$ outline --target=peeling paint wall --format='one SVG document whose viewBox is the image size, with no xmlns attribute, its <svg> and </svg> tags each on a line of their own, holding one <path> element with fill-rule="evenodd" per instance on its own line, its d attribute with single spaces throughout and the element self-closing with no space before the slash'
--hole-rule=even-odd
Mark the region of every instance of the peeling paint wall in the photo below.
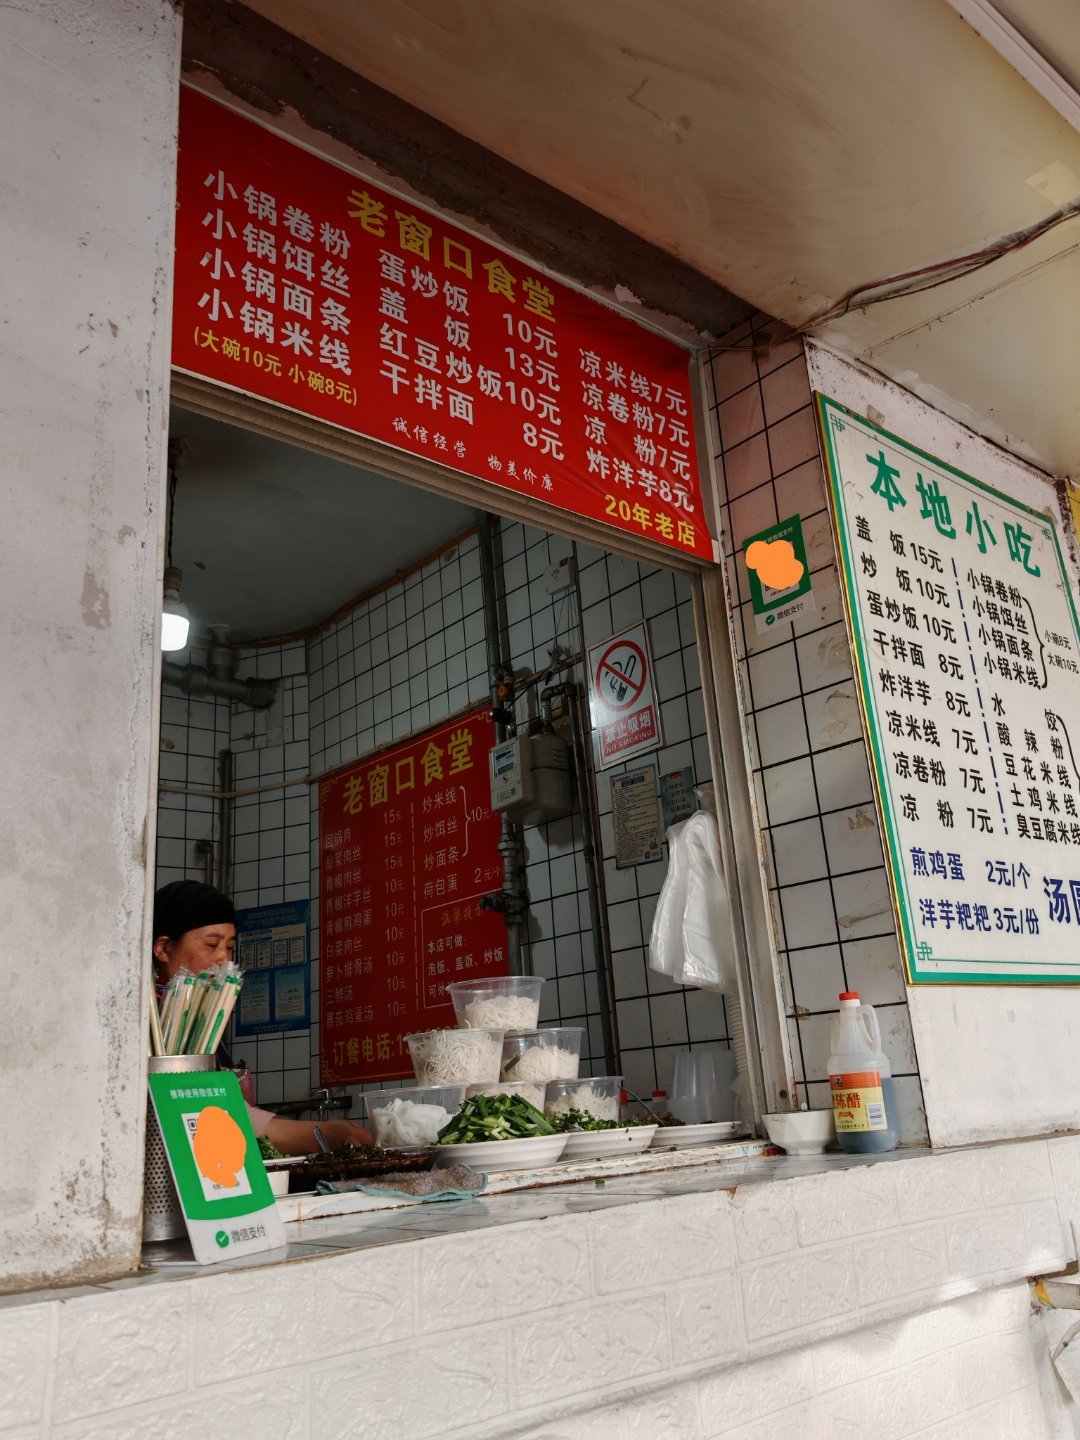
<svg viewBox="0 0 1080 1440">
<path fill-rule="evenodd" d="M 160 581 L 159 529 L 164 470 L 179 18 L 167 0 L 39 0 L 0 9 L 0 171 L 5 176 L 0 245 L 6 283 L 0 334 L 0 385 L 5 413 L 1 467 L 5 518 L 0 534 L 0 631 L 5 677 L 0 693 L 0 731 L 5 738 L 0 856 L 0 1069 L 5 1117 L 5 1163 L 0 1169 L 0 1285 L 8 1288 L 116 1273 L 137 1262 L 143 1110 L 146 858 L 154 823 L 148 801 L 155 768 L 151 738 L 156 729 L 155 631 Z"/>
<path fill-rule="evenodd" d="M 907 987 L 908 1004 L 931 1141 L 936 1145 L 957 1145 L 1078 1128 L 1076 1095 L 1080 1092 L 1080 987 L 925 986 Z M 1063 546 L 1075 564 L 1071 539 L 1062 518 L 1058 489 L 1052 478 L 998 448 L 891 381 L 813 343 L 807 347 L 811 387 L 835 399 L 915 445 L 1036 508 L 1051 512 L 1058 520 Z"/>
</svg>

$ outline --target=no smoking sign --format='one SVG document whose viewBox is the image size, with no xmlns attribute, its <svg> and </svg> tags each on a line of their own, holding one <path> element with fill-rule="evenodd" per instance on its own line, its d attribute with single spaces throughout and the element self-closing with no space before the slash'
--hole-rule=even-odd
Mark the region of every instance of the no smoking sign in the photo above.
<svg viewBox="0 0 1080 1440">
<path fill-rule="evenodd" d="M 662 742 L 659 712 L 654 693 L 652 666 L 646 623 L 640 623 L 590 649 L 588 655 L 592 717 L 598 740 L 600 767 L 604 768 L 658 748 Z"/>
</svg>

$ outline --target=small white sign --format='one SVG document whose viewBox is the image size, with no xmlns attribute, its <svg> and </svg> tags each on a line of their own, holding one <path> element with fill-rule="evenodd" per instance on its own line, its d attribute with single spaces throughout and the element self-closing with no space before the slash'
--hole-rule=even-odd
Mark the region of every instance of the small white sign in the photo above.
<svg viewBox="0 0 1080 1440">
<path fill-rule="evenodd" d="M 597 736 L 600 768 L 606 768 L 659 748 L 662 743 L 659 709 L 653 687 L 653 670 L 646 623 L 643 621 L 588 650 L 592 720 Z"/>
</svg>

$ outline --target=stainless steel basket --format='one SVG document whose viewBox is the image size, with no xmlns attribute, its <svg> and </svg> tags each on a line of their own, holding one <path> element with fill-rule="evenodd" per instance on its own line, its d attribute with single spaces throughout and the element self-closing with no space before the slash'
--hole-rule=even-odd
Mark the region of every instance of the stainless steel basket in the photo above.
<svg viewBox="0 0 1080 1440">
<path fill-rule="evenodd" d="M 183 1237 L 187 1231 L 173 1181 L 167 1156 L 152 1102 L 148 1101 L 146 1132 L 143 1210 L 143 1242 L 164 1241 Z M 176 1055 L 151 1057 L 148 1063 L 150 1073 L 185 1073 L 214 1070 L 215 1055 Z"/>
</svg>

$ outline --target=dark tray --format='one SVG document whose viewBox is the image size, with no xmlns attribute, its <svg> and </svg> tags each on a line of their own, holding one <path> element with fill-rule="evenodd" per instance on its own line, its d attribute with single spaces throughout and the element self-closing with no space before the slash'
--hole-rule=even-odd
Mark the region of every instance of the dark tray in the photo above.
<svg viewBox="0 0 1080 1440">
<path fill-rule="evenodd" d="M 431 1169 L 433 1162 L 431 1155 L 425 1151 L 395 1152 L 373 1149 L 361 1153 L 358 1148 L 353 1153 L 345 1155 L 328 1154 L 310 1158 L 303 1163 L 289 1168 L 289 1193 L 303 1193 L 313 1191 L 319 1182 L 350 1180 L 393 1173 Z"/>
</svg>

